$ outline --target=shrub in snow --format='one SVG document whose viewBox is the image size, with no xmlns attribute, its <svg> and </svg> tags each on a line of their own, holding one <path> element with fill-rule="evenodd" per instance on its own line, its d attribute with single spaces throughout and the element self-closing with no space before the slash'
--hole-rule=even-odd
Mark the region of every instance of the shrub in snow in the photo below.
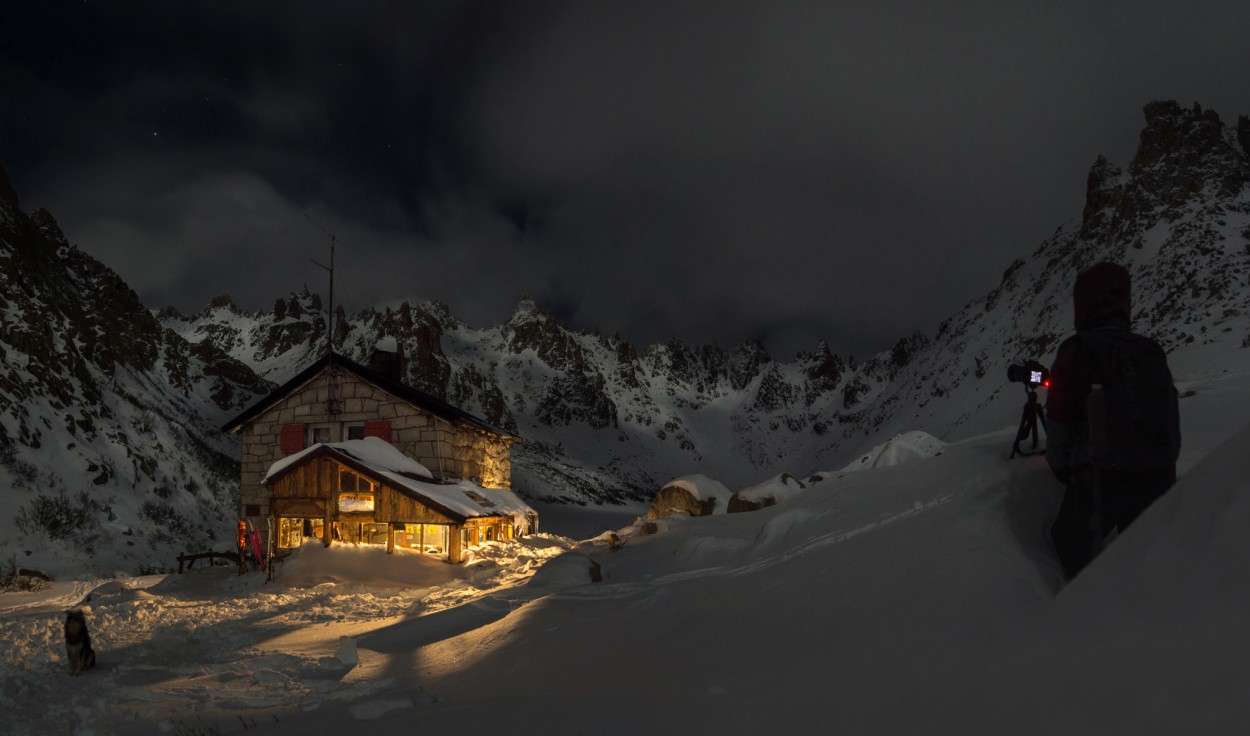
<svg viewBox="0 0 1250 736">
<path fill-rule="evenodd" d="M 15 519 L 18 529 L 25 533 L 45 532 L 50 538 L 56 540 L 93 533 L 97 530 L 99 525 L 97 513 L 102 507 L 84 491 L 79 493 L 77 497 L 69 498 L 62 489 L 56 496 L 41 494 L 20 509 Z"/>
<path fill-rule="evenodd" d="M 152 536 L 154 540 L 162 542 L 170 542 L 179 539 L 185 539 L 193 530 L 192 524 L 169 504 L 147 501 L 142 506 L 139 513 L 140 518 L 152 522 Z"/>
<path fill-rule="evenodd" d="M 35 483 L 38 476 L 38 469 L 32 464 L 22 459 L 18 456 L 12 442 L 3 434 L 3 425 L 0 425 L 0 465 L 9 470 L 14 487 L 27 487 Z"/>
<path fill-rule="evenodd" d="M 15 557 L 11 557 L 8 562 L 0 565 L 0 592 L 16 591 L 21 592 L 36 592 L 50 587 L 50 579 L 46 574 L 31 570 L 17 568 Z"/>
</svg>

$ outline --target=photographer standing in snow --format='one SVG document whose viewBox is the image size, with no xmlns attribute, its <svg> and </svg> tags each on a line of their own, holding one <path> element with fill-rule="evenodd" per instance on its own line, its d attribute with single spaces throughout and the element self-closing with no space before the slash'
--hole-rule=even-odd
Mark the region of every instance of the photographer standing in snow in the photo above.
<svg viewBox="0 0 1250 736">
<path fill-rule="evenodd" d="M 1178 399 L 1164 352 L 1156 341 L 1130 332 L 1131 284 L 1129 272 L 1117 264 L 1102 262 L 1080 273 L 1073 291 L 1076 333 L 1059 347 L 1052 369 L 1046 404 L 1047 462 L 1057 478 L 1067 486 L 1059 514 L 1052 528 L 1052 538 L 1066 574 L 1070 580 L 1102 551 L 1104 540 L 1113 529 L 1121 532 L 1174 483 L 1180 443 Z"/>
</svg>

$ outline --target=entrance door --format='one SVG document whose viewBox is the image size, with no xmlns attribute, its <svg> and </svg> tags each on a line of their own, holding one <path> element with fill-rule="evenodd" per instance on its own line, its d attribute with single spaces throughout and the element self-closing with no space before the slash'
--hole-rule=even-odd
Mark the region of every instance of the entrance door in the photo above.
<svg viewBox="0 0 1250 736">
<path fill-rule="evenodd" d="M 278 517 L 278 547 L 286 549 L 297 548 L 310 539 L 322 540 L 325 522 L 323 518 Z"/>
</svg>

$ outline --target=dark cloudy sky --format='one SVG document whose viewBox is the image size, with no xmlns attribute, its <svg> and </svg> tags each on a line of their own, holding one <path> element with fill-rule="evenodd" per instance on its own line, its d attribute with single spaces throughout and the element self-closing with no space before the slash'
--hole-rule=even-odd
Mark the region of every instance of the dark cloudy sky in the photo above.
<svg viewBox="0 0 1250 736">
<path fill-rule="evenodd" d="M 1098 154 L 1129 163 L 1148 100 L 1199 101 L 1231 122 L 1250 111 L 1250 2 L 1046 2 L 607 2 L 41 2 L 6 8 L 0 32 L 0 159 L 28 209 L 49 208 L 72 241 L 118 270 L 149 304 L 196 311 L 219 292 L 254 310 L 305 284 L 323 291 L 328 241 L 305 213 L 340 236 L 337 294 L 352 310 L 399 298 L 439 299 L 474 327 L 502 322 L 527 292 L 575 328 L 614 331 L 642 345 L 674 335 L 690 342 L 760 340 L 780 359 L 825 337 L 836 351 L 864 356 L 919 328 L 931 334 L 940 320 L 997 284 L 1003 269 L 1081 211 L 1087 169 Z"/>
</svg>

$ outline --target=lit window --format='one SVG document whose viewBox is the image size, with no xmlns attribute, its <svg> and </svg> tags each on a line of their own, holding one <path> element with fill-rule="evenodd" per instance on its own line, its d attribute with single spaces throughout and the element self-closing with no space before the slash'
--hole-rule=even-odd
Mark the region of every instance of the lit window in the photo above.
<svg viewBox="0 0 1250 736">
<path fill-rule="evenodd" d="M 373 493 L 341 493 L 339 497 L 338 507 L 340 512 L 347 513 L 371 513 L 375 510 L 374 497 Z"/>
<path fill-rule="evenodd" d="M 362 477 L 356 473 L 346 469 L 340 469 L 339 478 L 339 511 L 349 513 L 370 513 L 374 511 L 374 485 L 369 479 Z"/>
</svg>

